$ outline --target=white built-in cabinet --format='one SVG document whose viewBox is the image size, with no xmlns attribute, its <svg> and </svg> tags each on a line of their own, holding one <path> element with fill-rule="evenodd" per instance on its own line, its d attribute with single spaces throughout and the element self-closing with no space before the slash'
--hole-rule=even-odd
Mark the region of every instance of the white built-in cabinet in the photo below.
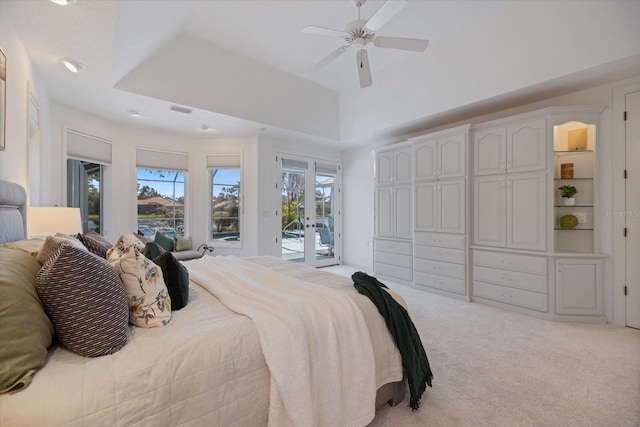
<svg viewBox="0 0 640 427">
<path fill-rule="evenodd" d="M 604 315 L 603 274 L 605 254 L 599 253 L 599 186 L 597 174 L 599 163 L 596 144 L 601 106 L 553 107 L 488 122 L 462 126 L 412 138 L 406 142 L 376 152 L 375 169 L 375 238 L 374 271 L 382 276 L 400 280 L 431 292 L 498 306 L 553 320 L 593 322 L 607 322 Z M 578 191 L 573 205 L 566 205 L 557 188 L 563 185 L 574 185 Z M 569 227 L 559 219 L 568 215 L 577 216 L 579 223 Z"/>
<path fill-rule="evenodd" d="M 445 295 L 468 297 L 467 288 L 467 202 L 468 193 L 467 172 L 467 153 L 469 125 L 459 127 L 411 139 L 414 150 L 414 222 L 413 250 L 414 284 Z"/>
<path fill-rule="evenodd" d="M 479 245 L 518 249 L 541 250 L 546 250 L 546 229 L 547 207 L 546 202 L 547 186 L 545 173 L 525 173 L 521 174 L 502 174 L 477 177 L 474 181 L 474 244 Z"/>
<path fill-rule="evenodd" d="M 409 143 L 401 146 L 377 152 L 375 163 L 375 216 L 374 263 L 374 272 L 386 276 L 404 281 L 412 281 L 412 212 L 413 202 L 412 169 L 413 150 Z"/>
<path fill-rule="evenodd" d="M 602 107 L 553 107 L 546 109 L 473 126 L 473 190 L 472 299 L 556 320 L 606 322 L 603 312 L 602 261 L 605 256 L 597 252 L 597 180 L 595 176 L 598 162 L 595 153 L 596 128 Z M 578 187 L 577 204 L 565 207 L 557 187 L 566 184 Z M 581 216 L 580 224 L 569 229 L 561 226 L 559 220 L 566 214 Z M 571 177 L 561 176 L 561 170 L 574 169 L 577 175 Z M 585 139 L 572 148 L 576 137 Z"/>
</svg>

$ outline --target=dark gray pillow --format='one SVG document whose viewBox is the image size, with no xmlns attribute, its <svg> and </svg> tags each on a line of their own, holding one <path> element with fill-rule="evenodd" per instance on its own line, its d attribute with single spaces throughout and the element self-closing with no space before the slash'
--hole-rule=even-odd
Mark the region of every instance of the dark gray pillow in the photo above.
<svg viewBox="0 0 640 427">
<path fill-rule="evenodd" d="M 90 231 L 85 234 L 78 234 L 77 237 L 88 250 L 93 253 L 101 257 L 106 259 L 106 253 L 113 245 L 102 236 L 94 231 Z"/>
<path fill-rule="evenodd" d="M 187 305 L 189 296 L 189 274 L 187 269 L 181 262 L 177 260 L 171 252 L 164 252 L 151 260 L 162 269 L 163 276 L 171 301 L 171 311 L 179 310 Z"/>
<path fill-rule="evenodd" d="M 114 270 L 106 260 L 94 254 L 63 243 L 43 266 L 36 276 L 36 289 L 54 325 L 56 333 L 61 343 L 70 350 L 85 357 L 95 357 L 115 353 L 127 343 L 128 335 L 128 306 L 123 284 Z"/>
</svg>

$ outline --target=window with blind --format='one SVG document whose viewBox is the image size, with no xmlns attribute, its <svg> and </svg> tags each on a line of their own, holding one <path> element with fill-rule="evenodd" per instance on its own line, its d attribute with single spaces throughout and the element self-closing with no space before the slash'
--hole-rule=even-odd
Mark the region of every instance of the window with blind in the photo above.
<svg viewBox="0 0 640 427">
<path fill-rule="evenodd" d="M 207 165 L 211 185 L 210 232 L 210 238 L 214 241 L 216 246 L 241 246 L 242 209 L 241 204 L 242 197 L 241 190 L 241 154 L 228 154 L 226 155 L 207 155 Z"/>
<path fill-rule="evenodd" d="M 103 139 L 71 129 L 65 129 L 65 135 L 67 150 L 67 206 L 80 208 L 83 228 L 83 233 L 91 230 L 102 233 L 104 227 L 102 223 L 103 213 L 103 198 L 104 194 L 103 179 L 104 168 L 111 166 L 111 143 Z"/>
<path fill-rule="evenodd" d="M 188 155 L 184 153 L 162 151 L 138 148 L 136 152 L 137 178 L 137 204 L 138 232 L 152 238 L 157 231 L 173 238 L 177 235 L 184 235 L 186 203 L 185 196 L 185 184 L 188 167 Z"/>
</svg>

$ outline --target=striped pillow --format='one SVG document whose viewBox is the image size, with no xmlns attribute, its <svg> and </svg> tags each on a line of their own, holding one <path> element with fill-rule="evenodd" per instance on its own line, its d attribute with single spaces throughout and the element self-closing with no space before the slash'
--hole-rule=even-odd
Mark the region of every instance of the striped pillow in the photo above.
<svg viewBox="0 0 640 427">
<path fill-rule="evenodd" d="M 93 253 L 103 258 L 106 258 L 106 252 L 111 248 L 112 244 L 99 234 L 91 231 L 85 234 L 78 234 L 77 237 L 88 250 Z"/>
<path fill-rule="evenodd" d="M 36 289 L 54 325 L 56 333 L 61 343 L 70 350 L 85 357 L 93 357 L 111 354 L 117 352 L 128 342 L 128 307 L 123 285 L 111 266 L 106 260 L 84 250 L 63 243 L 43 266 L 36 276 Z"/>
</svg>

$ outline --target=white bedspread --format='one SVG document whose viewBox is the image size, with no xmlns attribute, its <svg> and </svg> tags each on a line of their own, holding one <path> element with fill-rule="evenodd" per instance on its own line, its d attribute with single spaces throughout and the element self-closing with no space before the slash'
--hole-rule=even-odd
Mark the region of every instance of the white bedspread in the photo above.
<svg viewBox="0 0 640 427">
<path fill-rule="evenodd" d="M 252 319 L 258 331 L 263 352 L 271 377 L 269 426 L 363 426 L 372 420 L 375 414 L 376 379 L 374 354 L 368 328 L 361 311 L 349 296 L 329 288 L 313 285 L 284 275 L 267 268 L 233 257 L 206 257 L 188 263 L 190 278 L 208 290 L 230 309 Z"/>
</svg>

